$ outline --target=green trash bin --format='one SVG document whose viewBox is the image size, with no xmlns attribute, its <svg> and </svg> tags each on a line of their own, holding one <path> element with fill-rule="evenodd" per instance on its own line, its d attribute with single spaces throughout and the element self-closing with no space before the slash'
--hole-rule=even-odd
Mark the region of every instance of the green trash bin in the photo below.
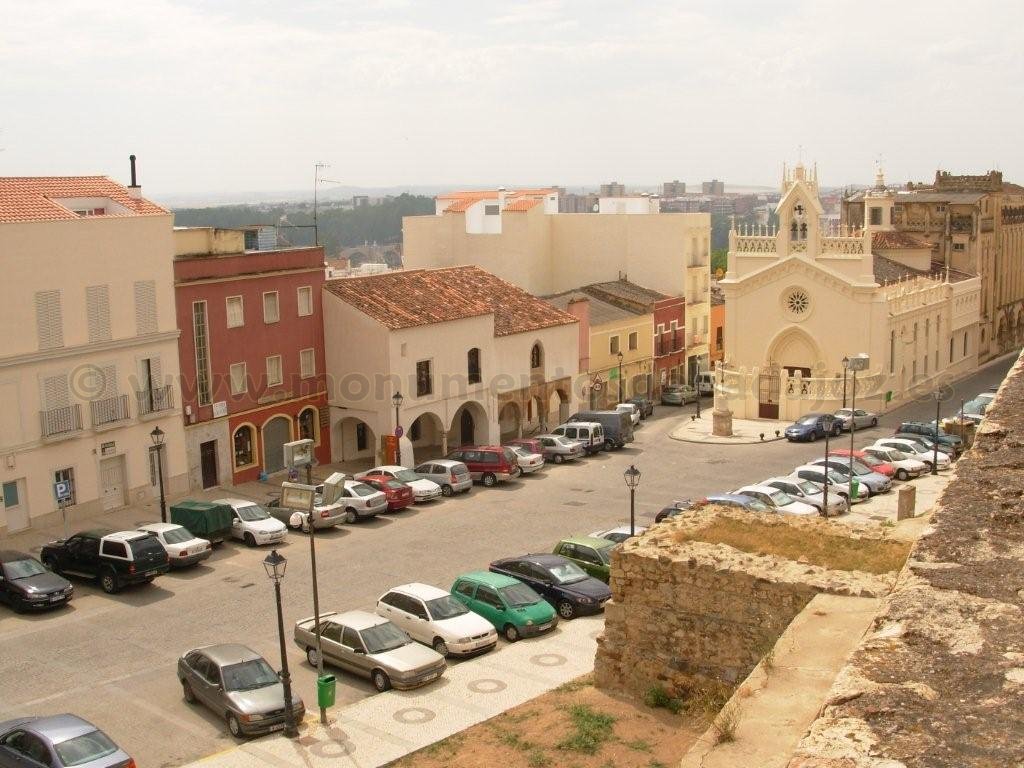
<svg viewBox="0 0 1024 768">
<path fill-rule="evenodd" d="M 853 499 L 860 498 L 860 481 L 855 477 L 853 477 L 852 482 L 852 493 L 851 504 Z"/>
<path fill-rule="evenodd" d="M 320 708 L 328 708 L 334 705 L 336 692 L 336 679 L 334 675 L 324 675 L 317 678 L 317 682 L 318 704 Z"/>
</svg>

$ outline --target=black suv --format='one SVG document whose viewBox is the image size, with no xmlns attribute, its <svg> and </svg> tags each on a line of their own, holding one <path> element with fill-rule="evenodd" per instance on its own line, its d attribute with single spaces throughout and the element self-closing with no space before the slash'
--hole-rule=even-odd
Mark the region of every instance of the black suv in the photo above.
<svg viewBox="0 0 1024 768">
<path fill-rule="evenodd" d="M 932 423 L 907 421 L 901 423 L 896 431 L 896 436 L 913 438 L 917 436 L 924 436 L 938 443 L 940 450 L 948 453 L 952 452 L 954 458 L 963 451 L 963 441 L 961 437 L 947 434 Z"/>
<path fill-rule="evenodd" d="M 115 593 L 126 585 L 147 582 L 170 570 L 168 555 L 159 540 L 152 534 L 136 531 L 115 532 L 107 530 L 93 530 L 78 533 L 65 540 L 60 540 L 44 545 L 41 551 L 41 559 L 44 565 L 60 574 L 68 574 L 97 579 L 104 592 Z"/>
<path fill-rule="evenodd" d="M 43 609 L 64 605 L 73 597 L 73 585 L 64 578 L 47 570 L 32 556 L 21 552 L 10 550 L 0 550 L 0 601 L 6 602 L 16 611 Z"/>
</svg>

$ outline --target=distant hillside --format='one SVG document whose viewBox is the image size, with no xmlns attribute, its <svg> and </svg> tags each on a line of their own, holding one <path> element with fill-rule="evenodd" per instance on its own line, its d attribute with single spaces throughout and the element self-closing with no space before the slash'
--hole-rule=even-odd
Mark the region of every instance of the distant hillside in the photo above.
<svg viewBox="0 0 1024 768">
<path fill-rule="evenodd" d="M 432 197 L 402 194 L 373 205 L 352 209 L 344 209 L 329 203 L 320 206 L 318 216 L 320 241 L 328 255 L 337 254 L 341 249 L 369 243 L 389 244 L 401 242 L 401 222 L 403 216 L 433 214 L 435 209 Z M 313 208 L 311 203 L 277 203 L 271 204 L 222 206 L 174 209 L 175 226 L 210 226 L 228 228 L 257 224 L 278 225 L 283 238 L 292 245 L 309 245 L 313 243 Z"/>
</svg>

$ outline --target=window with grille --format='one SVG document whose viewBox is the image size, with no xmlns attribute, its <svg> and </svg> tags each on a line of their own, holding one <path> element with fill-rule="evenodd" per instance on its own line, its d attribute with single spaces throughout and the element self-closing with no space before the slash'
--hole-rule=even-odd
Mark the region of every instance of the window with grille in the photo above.
<svg viewBox="0 0 1024 768">
<path fill-rule="evenodd" d="M 196 362 L 196 391 L 199 405 L 209 405 L 211 401 L 210 366 L 210 356 L 207 317 L 207 305 L 205 301 L 195 301 L 193 305 L 193 328 Z"/>
<path fill-rule="evenodd" d="M 620 347 L 620 341 L 619 336 L 611 336 L 609 344 L 609 350 L 610 354 L 618 354 Z"/>
<path fill-rule="evenodd" d="M 420 397 L 432 394 L 432 381 L 431 360 L 417 362 L 416 367 L 417 397 Z"/>
<path fill-rule="evenodd" d="M 227 328 L 243 327 L 244 323 L 244 304 L 242 296 L 230 296 L 226 298 L 226 308 Z"/>
<path fill-rule="evenodd" d="M 64 346 L 61 299 L 61 290 L 56 290 L 36 291 L 35 298 L 36 319 L 38 346 L 40 350 L 60 348 Z"/>
<path fill-rule="evenodd" d="M 357 450 L 362 451 L 366 450 L 368 445 L 367 428 L 365 423 L 359 422 L 356 426 L 356 436 Z"/>
<path fill-rule="evenodd" d="M 636 350 L 638 346 L 638 336 L 637 332 L 630 332 L 628 336 L 628 350 Z"/>
<path fill-rule="evenodd" d="M 307 439 L 316 440 L 317 436 L 316 432 L 317 414 L 317 409 L 310 407 L 303 410 L 298 417 L 299 439 Z"/>
<path fill-rule="evenodd" d="M 135 281 L 134 286 L 136 325 L 136 335 L 146 335 L 156 333 L 158 329 L 156 306 L 156 296 L 155 281 Z"/>
<path fill-rule="evenodd" d="M 281 384 L 283 380 L 282 373 L 282 361 L 280 355 L 266 357 L 266 364 L 267 386 L 277 386 Z"/>
<path fill-rule="evenodd" d="M 245 362 L 230 364 L 230 379 L 231 391 L 234 396 L 248 392 L 247 379 L 247 366 Z"/>
<path fill-rule="evenodd" d="M 312 289 L 309 285 L 298 288 L 298 316 L 308 316 L 313 314 L 313 304 Z"/>
<path fill-rule="evenodd" d="M 467 376 L 469 384 L 477 384 L 481 382 L 482 378 L 480 359 L 480 352 L 479 348 L 471 348 L 467 354 Z"/>
<path fill-rule="evenodd" d="M 315 352 L 313 348 L 308 348 L 300 351 L 300 374 L 301 378 L 309 378 L 315 376 L 316 369 L 315 362 Z"/>
<path fill-rule="evenodd" d="M 263 306 L 264 322 L 269 324 L 278 322 L 280 318 L 279 309 L 279 296 L 277 291 L 272 292 L 267 292 L 263 294 Z"/>
<path fill-rule="evenodd" d="M 105 341 L 111 339 L 109 292 L 109 286 L 105 285 L 86 286 L 87 321 L 88 337 L 90 343 Z"/>
</svg>

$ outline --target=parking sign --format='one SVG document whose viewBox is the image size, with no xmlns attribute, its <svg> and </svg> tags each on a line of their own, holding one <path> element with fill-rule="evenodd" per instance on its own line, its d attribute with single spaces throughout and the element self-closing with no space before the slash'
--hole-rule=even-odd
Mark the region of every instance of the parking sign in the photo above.
<svg viewBox="0 0 1024 768">
<path fill-rule="evenodd" d="M 71 491 L 70 482 L 66 481 L 59 481 L 54 483 L 54 491 L 55 497 L 58 502 L 63 502 L 69 500 L 71 496 Z"/>
</svg>

